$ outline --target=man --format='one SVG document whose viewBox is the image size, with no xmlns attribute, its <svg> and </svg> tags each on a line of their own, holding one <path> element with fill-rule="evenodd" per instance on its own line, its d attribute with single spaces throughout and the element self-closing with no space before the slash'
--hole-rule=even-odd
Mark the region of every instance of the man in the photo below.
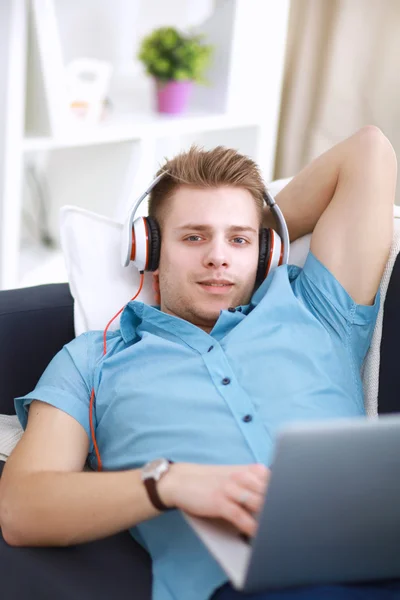
<svg viewBox="0 0 400 600">
<path fill-rule="evenodd" d="M 255 535 L 257 513 L 266 490 L 276 430 L 289 421 L 364 415 L 360 369 L 369 345 L 379 306 L 379 285 L 391 244 L 397 158 L 383 133 L 370 125 L 341 142 L 304 168 L 275 198 L 287 221 L 291 241 L 313 230 L 310 253 L 303 269 L 286 265 L 278 268 L 254 291 L 258 259 L 258 231 L 261 224 L 274 227 L 269 210 L 261 207 L 263 186 L 256 164 L 232 150 L 220 148 L 207 152 L 192 149 L 162 166 L 169 173 L 153 190 L 148 213 L 159 222 L 162 242 L 159 266 L 155 274 L 159 285 L 160 308 L 129 302 L 121 317 L 120 330 L 107 335 L 107 353 L 103 356 L 103 332 L 88 332 L 70 343 L 53 359 L 34 391 L 16 401 L 16 410 L 26 431 L 6 465 L 3 476 L 0 515 L 4 538 L 12 545 L 67 545 L 96 539 L 126 528 L 151 554 L 153 561 L 153 597 L 157 600 L 223 600 L 242 597 L 226 584 L 227 578 L 181 516 L 181 510 L 195 515 L 226 518 L 245 534 Z M 89 397 L 93 386 L 96 398 L 96 437 L 105 472 L 97 473 L 82 472 L 87 459 L 94 470 L 98 465 L 89 426 Z M 149 493 L 141 478 L 141 467 L 163 456 L 165 472 Z M 259 595 L 251 598 L 323 598 L 323 588 Z M 362 590 L 363 598 L 389 597 L 390 588 L 368 586 Z M 335 597 L 353 598 L 357 588 L 336 586 Z"/>
</svg>

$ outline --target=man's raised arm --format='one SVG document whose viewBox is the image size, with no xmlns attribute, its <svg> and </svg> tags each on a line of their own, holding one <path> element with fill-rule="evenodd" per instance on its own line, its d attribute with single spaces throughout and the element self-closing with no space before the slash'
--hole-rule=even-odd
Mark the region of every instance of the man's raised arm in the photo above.
<svg viewBox="0 0 400 600">
<path fill-rule="evenodd" d="M 397 163 L 394 151 L 389 141 L 376 126 L 367 126 L 333 147 L 317 158 L 296 175 L 275 198 L 287 221 L 291 241 L 312 232 L 311 251 L 333 274 L 355 301 L 360 304 L 371 304 L 377 292 L 392 241 L 393 213 L 397 172 Z M 273 226 L 270 215 L 266 211 L 265 226 Z"/>
</svg>

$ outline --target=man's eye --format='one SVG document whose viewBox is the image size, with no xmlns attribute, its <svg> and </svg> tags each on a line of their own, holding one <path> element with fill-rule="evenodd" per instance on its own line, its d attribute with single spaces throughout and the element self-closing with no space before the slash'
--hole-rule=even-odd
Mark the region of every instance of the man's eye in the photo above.
<svg viewBox="0 0 400 600">
<path fill-rule="evenodd" d="M 235 243 L 240 243 L 238 244 L 243 245 L 247 243 L 247 240 L 245 238 L 241 237 L 238 237 L 234 238 Z"/>
<path fill-rule="evenodd" d="M 197 235 L 192 235 L 185 238 L 185 241 L 199 241 L 197 240 L 201 239 L 201 237 Z M 195 239 L 193 240 L 193 238 L 197 238 Z"/>
</svg>

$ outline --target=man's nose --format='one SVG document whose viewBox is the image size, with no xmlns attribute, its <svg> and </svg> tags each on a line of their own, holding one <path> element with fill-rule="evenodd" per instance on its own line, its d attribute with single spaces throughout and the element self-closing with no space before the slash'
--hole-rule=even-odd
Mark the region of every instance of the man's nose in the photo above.
<svg viewBox="0 0 400 600">
<path fill-rule="evenodd" d="M 229 250 L 225 241 L 219 240 L 215 240 L 210 243 L 204 257 L 204 261 L 207 266 L 213 266 L 217 268 L 222 266 L 226 266 L 230 263 Z"/>
</svg>

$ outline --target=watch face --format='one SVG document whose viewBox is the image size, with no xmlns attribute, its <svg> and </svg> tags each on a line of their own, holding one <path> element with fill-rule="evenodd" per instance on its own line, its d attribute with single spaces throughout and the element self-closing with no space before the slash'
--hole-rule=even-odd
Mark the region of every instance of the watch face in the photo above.
<svg viewBox="0 0 400 600">
<path fill-rule="evenodd" d="M 165 473 L 169 468 L 169 464 L 167 460 L 163 458 L 159 458 L 152 461 L 146 464 L 142 469 L 142 479 L 146 479 L 150 478 L 154 479 L 158 481 L 164 472 Z"/>
</svg>

